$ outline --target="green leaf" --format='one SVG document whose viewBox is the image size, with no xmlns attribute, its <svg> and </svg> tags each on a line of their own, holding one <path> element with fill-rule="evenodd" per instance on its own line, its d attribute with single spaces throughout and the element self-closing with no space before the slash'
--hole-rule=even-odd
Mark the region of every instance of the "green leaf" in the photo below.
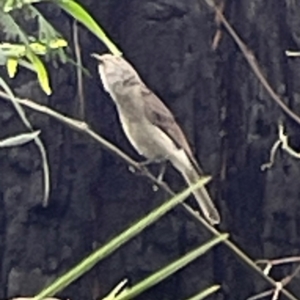
<svg viewBox="0 0 300 300">
<path fill-rule="evenodd" d="M 104 43 L 113 55 L 120 56 L 121 54 L 120 50 L 116 47 L 114 43 L 109 39 L 104 31 L 91 16 L 83 7 L 76 2 L 72 0 L 55 0 L 54 2 L 58 5 L 75 19 L 81 23 L 86 27 Z"/>
<path fill-rule="evenodd" d="M 11 11 L 15 9 L 19 9 L 26 5 L 39 2 L 42 0 L 21 0 L 23 1 L 17 0 L 7 0 L 3 8 L 3 10 L 5 13 L 9 13 Z"/>
<path fill-rule="evenodd" d="M 15 4 L 15 0 L 7 0 L 4 5 L 3 10 L 5 13 L 6 13 L 12 10 Z"/>
<path fill-rule="evenodd" d="M 187 299 L 188 300 L 200 300 L 204 299 L 214 293 L 220 289 L 220 286 L 219 285 L 216 285 L 212 286 L 197 294 L 192 297 Z"/>
<path fill-rule="evenodd" d="M 117 296 L 118 294 L 122 293 L 124 289 L 126 289 L 125 285 L 126 286 L 128 282 L 128 281 L 129 280 L 125 279 L 123 280 L 115 287 L 113 289 L 106 297 L 102 298 L 102 300 L 114 300 Z"/>
<path fill-rule="evenodd" d="M 208 182 L 210 178 L 206 177 L 207 178 L 201 178 L 198 183 L 195 184 L 185 190 L 181 193 L 175 196 L 150 213 L 142 219 L 100 248 L 94 252 L 77 265 L 62 276 L 54 281 L 51 285 L 47 287 L 31 300 L 41 300 L 47 297 L 52 296 L 70 284 L 96 265 L 101 260 L 109 255 L 139 233 L 152 224 L 169 211 L 177 205 L 185 200 L 194 190 L 198 189 Z"/>
<path fill-rule="evenodd" d="M 56 39 L 50 40 L 48 44 L 47 42 L 43 40 L 30 43 L 27 45 L 12 43 L 0 43 L 0 49 L 5 56 L 11 58 L 17 58 L 26 56 L 28 48 L 29 47 L 32 52 L 37 55 L 46 55 L 48 51 L 48 49 L 54 49 L 52 50 L 63 48 L 67 46 L 68 45 L 66 40 L 59 38 L 60 39 Z"/>
<path fill-rule="evenodd" d="M 212 239 L 208 242 L 185 255 L 181 258 L 175 261 L 142 281 L 134 286 L 130 288 L 125 289 L 120 295 L 115 298 L 117 300 L 129 300 L 134 298 L 146 290 L 162 281 L 182 268 L 200 256 L 208 252 L 211 248 L 227 239 L 229 235 L 227 234 L 221 234 L 221 235 Z"/>
<path fill-rule="evenodd" d="M 52 93 L 49 82 L 49 78 L 45 67 L 41 60 L 31 51 L 27 51 L 26 56 L 31 62 L 33 65 L 37 74 L 39 82 L 42 88 L 47 95 L 49 95 Z"/>
<path fill-rule="evenodd" d="M 33 72 L 35 72 L 35 69 L 33 65 L 31 64 L 33 63 L 27 62 L 29 61 L 23 59 L 19 59 L 18 64 L 23 67 L 24 67 L 29 70 Z"/>
<path fill-rule="evenodd" d="M 7 61 L 5 53 L 0 47 L 0 65 L 2 66 L 6 64 L 6 59 Z"/>
<path fill-rule="evenodd" d="M 8 74 L 10 78 L 14 78 L 17 71 L 18 61 L 18 59 L 14 58 L 8 58 L 6 64 Z"/>
<path fill-rule="evenodd" d="M 67 47 L 68 45 L 67 41 L 61 38 L 57 39 L 54 39 L 49 41 L 49 45 L 48 45 L 50 49 L 55 49 Z"/>
<path fill-rule="evenodd" d="M 1 33 L 3 33 L 5 35 L 6 39 L 11 40 L 9 39 L 15 40 L 19 38 L 21 40 L 23 40 L 24 37 L 22 32 L 20 28 L 16 22 L 14 20 L 10 14 L 4 13 L 2 9 L 0 9 L 0 15 Z"/>
<path fill-rule="evenodd" d="M 24 44 L 25 45 L 19 45 L 20 49 L 24 49 L 21 47 L 25 47 L 26 51 L 25 55 L 31 62 L 35 68 L 36 74 L 37 72 L 38 79 L 42 88 L 48 96 L 49 95 L 51 94 L 51 89 L 49 84 L 49 80 L 47 72 L 42 62 L 34 53 L 30 47 L 30 44 L 27 36 L 15 21 L 9 14 L 4 14 L 0 9 L 0 20 L 3 16 L 9 26 L 13 28 L 13 32 L 17 33 L 20 39 Z M 18 55 L 22 54 L 24 53 L 18 53 L 20 54 Z"/>
<path fill-rule="evenodd" d="M 8 58 L 18 58 L 26 55 L 26 46 L 21 44 L 2 43 L 0 43 L 0 49 L 5 57 Z"/>
<path fill-rule="evenodd" d="M 11 101 L 16 111 L 23 123 L 28 129 L 32 130 L 32 127 L 29 121 L 26 116 L 25 112 L 21 105 L 17 102 L 14 94 L 7 83 L 5 81 L 1 76 L 0 78 L 0 85 L 1 87 L 6 93 L 10 98 Z"/>
<path fill-rule="evenodd" d="M 25 144 L 35 139 L 40 133 L 39 129 L 38 131 L 36 131 L 28 133 L 20 134 L 16 136 L 8 138 L 5 139 L 0 141 L 0 148 L 17 146 Z"/>
</svg>

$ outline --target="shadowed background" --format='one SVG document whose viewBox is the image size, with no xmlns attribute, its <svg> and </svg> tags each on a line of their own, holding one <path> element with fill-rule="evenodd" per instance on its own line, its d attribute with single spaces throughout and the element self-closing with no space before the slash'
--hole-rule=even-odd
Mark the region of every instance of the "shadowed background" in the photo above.
<svg viewBox="0 0 300 300">
<path fill-rule="evenodd" d="M 214 13 L 201 1 L 160 0 L 100 1 L 85 1 L 84 5 L 103 26 L 128 60 L 133 64 L 149 87 L 169 106 L 188 138 L 196 156 L 206 173 L 214 176 L 209 188 L 222 216 L 221 230 L 229 232 L 233 240 L 254 259 L 290 256 L 299 254 L 299 184 L 300 162 L 279 151 L 275 164 L 270 171 L 262 172 L 259 167 L 269 160 L 269 152 L 277 137 L 277 123 L 281 119 L 287 127 L 292 146 L 299 150 L 298 125 L 288 119 L 261 86 L 233 41 L 224 29 L 216 50 L 212 51 L 212 40 L 218 28 Z M 32 295 L 76 263 L 96 247 L 104 243 L 169 197 L 163 191 L 154 192 L 151 181 L 129 171 L 127 165 L 91 140 L 50 118 L 28 110 L 28 116 L 36 128 L 42 129 L 41 135 L 49 154 L 52 182 L 49 208 L 40 207 L 43 193 L 41 161 L 38 151 L 32 144 L 0 151 L 0 256 L 0 271 L 1 298 Z M 208 239 L 211 235 L 181 209 L 177 208 L 96 267 L 90 273 L 67 288 L 59 296 L 74 299 L 99 299 L 125 277 L 135 283 Z M 293 1 L 268 1 L 243 0 L 226 2 L 224 13 L 245 42 L 254 53 L 270 83 L 292 109 L 299 113 L 299 59 L 286 57 L 284 51 L 288 49 L 298 50 L 300 42 L 300 5 Z M 243 299 L 265 289 L 268 285 L 241 262 L 223 245 L 203 257 L 137 299 L 184 299 L 213 283 L 221 283 L 222 291 L 210 299 Z M 93 78 L 85 78 L 84 85 L 86 111 L 85 120 L 92 128 L 138 160 L 143 160 L 132 149 L 121 130 L 113 104 L 101 86 L 96 70 L 96 64 L 90 56 L 92 52 L 104 53 L 108 51 L 90 34 L 80 27 L 80 43 L 84 64 L 93 73 Z M 77 118 L 77 85 L 75 69 L 70 66 L 49 67 L 54 94 L 50 97 L 45 97 L 33 75 L 21 71 L 13 82 L 17 96 L 30 98 Z M 12 108 L 5 102 L 0 101 L 1 138 L 25 130 Z M 73 21 L 51 5 L 42 5 L 45 13 L 70 42 Z M 183 190 L 184 183 L 174 170 L 169 169 L 166 178 L 175 191 Z M 292 272 L 291 265 L 274 271 L 271 275 L 278 279 Z M 290 287 L 296 295 L 300 295 L 299 287 L 292 283 Z"/>
</svg>

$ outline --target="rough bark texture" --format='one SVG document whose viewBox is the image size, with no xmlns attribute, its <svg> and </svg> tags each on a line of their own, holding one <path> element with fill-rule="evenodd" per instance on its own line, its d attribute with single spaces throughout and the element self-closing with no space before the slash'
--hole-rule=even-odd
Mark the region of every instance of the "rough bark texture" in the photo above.
<svg viewBox="0 0 300 300">
<path fill-rule="evenodd" d="M 205 1 L 191 0 L 163 0 L 95 1 L 85 1 L 85 4 L 140 73 L 149 87 L 167 103 L 184 129 L 204 170 L 215 178 L 209 187 L 222 215 L 221 229 L 230 233 L 233 240 L 254 259 L 299 255 L 300 162 L 282 151 L 277 154 L 274 166 L 264 173 L 259 167 L 269 159 L 269 152 L 277 137 L 277 125 L 280 119 L 285 124 L 293 147 L 300 149 L 299 125 L 287 118 L 262 87 L 228 33 L 223 30 L 217 50 L 213 51 L 211 45 L 213 37 L 218 29 L 213 12 L 206 6 Z M 47 148 L 51 169 L 51 195 L 48 208 L 42 208 L 42 171 L 40 155 L 33 143 L 22 147 L 0 150 L 0 200 L 2 208 L 0 212 L 1 298 L 32 295 L 75 264 L 96 247 L 103 244 L 169 197 L 163 192 L 153 192 L 152 183 L 137 174 L 132 174 L 125 163 L 102 148 L 93 141 L 48 117 L 26 110 L 34 127 L 42 129 L 42 138 Z M 292 110 L 300 114 L 300 58 L 286 58 L 284 50 L 300 48 L 300 4 L 292 0 L 273 1 L 240 0 L 226 1 L 224 13 L 239 34 L 256 56 L 270 83 Z M 87 275 L 63 291 L 59 296 L 74 299 L 99 299 L 125 277 L 133 284 L 210 238 L 210 234 L 181 209 L 177 208 L 101 263 Z M 184 299 L 216 282 L 222 285 L 221 292 L 210 299 L 244 299 L 267 288 L 267 284 L 224 246 L 220 246 L 213 253 L 207 254 L 137 299 Z M 91 127 L 138 160 L 142 160 L 132 149 L 122 132 L 112 103 L 101 87 L 96 71 L 95 62 L 88 56 L 93 52 L 104 53 L 106 49 L 91 35 L 81 28 L 80 41 L 85 64 L 94 77 L 85 80 L 86 110 L 85 119 Z M 13 84 L 17 95 L 46 104 L 70 116 L 78 117 L 78 100 L 75 71 L 70 65 L 51 69 L 54 96 L 45 97 L 33 76 L 21 71 Z M 0 100 L 0 138 L 22 132 L 24 128 L 11 106 Z M 46 11 L 51 19 L 67 38 L 71 40 L 72 20 L 48 4 Z M 177 192 L 185 186 L 174 170 L 168 170 L 166 179 Z M 278 279 L 292 272 L 294 266 L 289 265 L 274 270 L 271 275 Z M 300 299 L 300 289 L 296 281 L 288 286 Z"/>
</svg>

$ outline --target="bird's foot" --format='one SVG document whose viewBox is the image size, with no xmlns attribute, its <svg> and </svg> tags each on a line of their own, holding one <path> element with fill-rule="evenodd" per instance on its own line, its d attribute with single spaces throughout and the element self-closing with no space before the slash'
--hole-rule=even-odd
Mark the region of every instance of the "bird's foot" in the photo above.
<svg viewBox="0 0 300 300">
<path fill-rule="evenodd" d="M 133 166 L 129 166 L 129 170 L 133 173 L 142 174 L 144 169 L 149 165 L 152 164 L 157 163 L 155 164 L 160 164 L 160 168 L 157 178 L 156 176 L 157 182 L 158 184 L 153 184 L 152 189 L 153 187 L 153 191 L 157 192 L 159 188 L 159 184 L 162 183 L 163 182 L 163 178 L 166 170 L 167 164 L 166 160 L 157 160 L 149 159 L 138 163 L 138 168 L 134 168 Z"/>
<path fill-rule="evenodd" d="M 167 163 L 166 162 L 162 162 L 160 168 L 159 173 L 157 177 L 157 181 L 161 183 L 163 181 L 163 177 L 164 177 L 167 165 Z"/>
</svg>

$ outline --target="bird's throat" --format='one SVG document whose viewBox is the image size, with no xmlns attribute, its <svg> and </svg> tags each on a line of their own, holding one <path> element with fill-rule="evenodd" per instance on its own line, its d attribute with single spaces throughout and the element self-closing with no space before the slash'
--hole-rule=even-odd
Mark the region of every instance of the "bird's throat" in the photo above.
<svg viewBox="0 0 300 300">
<path fill-rule="evenodd" d="M 104 68 L 105 67 L 101 64 L 100 63 L 98 69 L 100 76 L 101 80 L 103 84 L 104 89 L 109 93 L 111 93 L 111 91 L 109 87 L 108 80 L 107 82 L 106 74 Z"/>
</svg>

